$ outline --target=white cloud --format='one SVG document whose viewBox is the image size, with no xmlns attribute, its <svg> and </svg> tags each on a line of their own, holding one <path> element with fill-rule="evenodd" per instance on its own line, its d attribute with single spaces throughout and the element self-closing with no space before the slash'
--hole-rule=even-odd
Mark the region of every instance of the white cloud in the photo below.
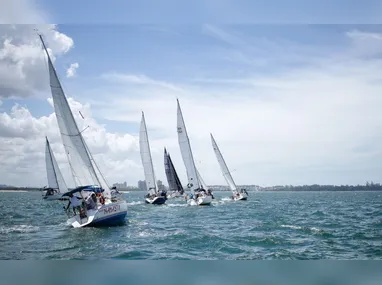
<svg viewBox="0 0 382 285">
<path fill-rule="evenodd" d="M 351 30 L 353 31 L 349 31 L 345 34 L 350 38 L 351 38 L 355 40 L 367 40 L 372 39 L 382 41 L 382 35 L 378 33 L 364 32 L 357 30 Z"/>
<path fill-rule="evenodd" d="M 142 109 L 145 113 L 153 155 L 153 160 L 158 173 L 162 172 L 162 158 L 163 146 L 167 146 L 180 173 L 181 179 L 185 182 L 185 172 L 176 138 L 176 103 L 175 96 L 179 97 L 197 165 L 202 175 L 208 184 L 225 183 L 212 150 L 209 133 L 213 133 L 223 153 L 230 169 L 236 169 L 233 176 L 238 183 L 257 183 L 261 185 L 320 183 L 351 184 L 364 183 L 368 180 L 378 181 L 382 168 L 378 162 L 382 157 L 382 120 L 380 114 L 382 103 L 382 83 L 379 70 L 382 70 L 382 61 L 377 58 L 371 60 L 357 57 L 351 46 L 339 56 L 335 53 L 312 59 L 315 64 L 290 68 L 286 72 L 275 74 L 271 73 L 227 79 L 210 78 L 207 90 L 205 85 L 183 86 L 182 94 L 154 88 L 143 88 L 134 90 L 140 96 L 128 97 L 123 93 L 110 91 L 114 94 L 113 99 L 107 102 L 109 108 L 104 108 L 105 102 L 100 102 L 97 109 L 101 116 L 114 120 L 138 123 Z"/>
<path fill-rule="evenodd" d="M 353 30 L 346 33 L 346 35 L 352 42 L 352 55 L 359 56 L 367 56 L 369 57 L 374 55 L 378 55 L 382 54 L 382 34 L 378 33 L 366 32 L 357 30 Z"/>
<path fill-rule="evenodd" d="M 67 53 L 73 46 L 73 40 L 64 34 L 60 33 L 55 25 L 43 25 L 0 25 L 0 32 L 1 37 L 0 42 L 0 97 L 5 98 L 14 96 L 21 97 L 31 96 L 48 89 L 49 85 L 46 74 L 47 70 L 47 65 L 46 56 L 42 50 L 42 45 L 34 29 L 37 28 L 43 36 L 48 46 L 48 50 L 52 57 L 52 61 L 57 56 Z"/>
<path fill-rule="evenodd" d="M 0 176 L 3 184 L 42 186 L 46 184 L 46 175 L 44 155 L 45 135 L 49 138 L 57 160 L 69 185 L 74 185 L 70 174 L 66 155 L 63 148 L 55 114 L 35 118 L 26 107 L 15 105 L 9 113 L 0 113 L 0 158 L 3 166 L 0 171 Z M 89 104 L 83 105 L 69 97 L 69 103 L 81 131 L 88 127 L 83 133 L 86 141 L 97 163 L 109 182 L 124 181 L 136 182 L 143 175 L 138 157 L 138 147 L 137 138 L 128 134 L 113 133 L 107 132 L 104 126 L 100 125 L 93 119 Z M 83 114 L 84 119 L 80 116 L 79 111 Z M 49 103 L 52 104 L 52 99 L 48 99 Z"/>
<path fill-rule="evenodd" d="M 12 0 L 8 1 L 1 1 L 0 18 L 0 24 L 42 24 L 50 21 L 46 14 L 41 9 L 37 9 L 36 4 L 36 0 Z"/>
<path fill-rule="evenodd" d="M 91 92 L 92 98 L 80 98 L 85 104 L 69 99 L 80 129 L 90 126 L 83 134 L 109 182 L 127 182 L 134 185 L 143 176 L 136 135 L 111 132 L 97 122 L 98 117 L 129 123 L 129 133 L 138 133 L 141 110 L 145 111 L 156 177 L 166 182 L 163 166 L 163 146 L 169 150 L 182 182 L 187 180 L 177 141 L 176 124 L 176 97 L 179 97 L 197 165 L 205 181 L 209 184 L 225 184 L 212 149 L 209 134 L 212 132 L 238 185 L 246 183 L 265 185 L 283 184 L 340 183 L 363 183 L 367 180 L 377 181 L 382 170 L 379 162 L 382 157 L 382 122 L 380 114 L 382 88 L 379 73 L 382 68 L 382 61 L 378 59 L 364 60 L 359 54 L 376 54 L 379 49 L 368 49 L 362 35 L 349 33 L 350 47 L 343 52 L 346 56 L 339 57 L 334 52 L 312 58 L 314 64 L 288 68 L 285 72 L 274 73 L 266 72 L 227 78 L 205 77 L 189 86 L 152 78 L 142 74 L 105 73 L 101 78 L 112 82 L 106 91 Z M 45 184 L 44 153 L 44 135 L 48 134 L 61 167 L 66 168 L 64 175 L 71 181 L 54 114 L 44 117 L 34 117 L 26 107 L 15 105 L 10 112 L 0 114 L 0 158 L 4 165 L 0 172 L 0 177 L 10 184 L 36 185 Z M 7 58 L 13 66 L 21 66 L 19 57 L 37 58 L 37 49 L 22 49 L 22 36 L 18 36 L 21 44 L 15 45 L 17 52 L 10 47 L 5 48 Z M 37 83 L 35 74 L 23 71 L 16 82 L 22 82 L 23 90 L 39 90 L 31 82 Z M 62 54 L 67 52 L 74 43 L 63 36 L 56 46 L 50 44 L 53 54 Z M 299 48 L 285 46 L 277 48 L 289 51 L 281 56 L 296 55 Z M 210 32 L 220 33 L 223 38 L 228 35 L 207 26 Z M 241 42 L 235 40 L 224 38 L 234 45 Z M 45 69 L 40 79 L 47 81 Z M 105 101 L 98 102 L 94 99 L 103 97 Z M 248 53 L 243 52 L 244 59 L 249 58 Z M 79 111 L 84 115 L 85 119 L 80 118 Z M 35 175 L 37 168 L 42 175 Z M 265 63 L 269 64 L 269 58 L 265 58 Z M 277 46 L 276 42 L 267 46 Z"/>
<path fill-rule="evenodd" d="M 76 62 L 77 63 L 72 63 L 68 69 L 67 68 L 66 75 L 68 78 L 76 76 L 76 72 L 79 66 L 80 65 Z"/>
<path fill-rule="evenodd" d="M 101 78 L 111 81 L 116 82 L 128 84 L 147 85 L 151 85 L 168 89 L 176 91 L 182 91 L 182 88 L 179 87 L 164 81 L 156 80 L 153 79 L 144 75 L 125 74 L 119 73 L 106 73 L 102 75 L 101 74 Z"/>
<path fill-rule="evenodd" d="M 237 37 L 231 33 L 229 33 L 215 26 L 209 24 L 205 24 L 202 29 L 203 32 L 214 37 L 219 40 L 221 40 L 229 44 L 234 45 L 245 45 L 245 43 L 241 38 Z"/>
</svg>

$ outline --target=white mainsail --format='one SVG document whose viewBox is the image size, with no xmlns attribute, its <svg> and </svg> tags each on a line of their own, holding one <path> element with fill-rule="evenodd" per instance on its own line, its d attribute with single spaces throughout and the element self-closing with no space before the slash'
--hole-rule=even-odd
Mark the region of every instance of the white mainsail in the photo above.
<svg viewBox="0 0 382 285">
<path fill-rule="evenodd" d="M 143 166 L 144 170 L 146 184 L 147 190 L 150 194 L 155 194 L 157 191 L 157 187 L 155 177 L 151 154 L 147 131 L 144 114 L 142 111 L 142 116 L 140 128 L 139 142 L 140 146 L 140 153 Z"/>
<path fill-rule="evenodd" d="M 188 186 L 193 193 L 196 189 L 201 188 L 201 184 L 199 178 L 192 153 L 189 139 L 187 133 L 182 113 L 179 102 L 177 99 L 177 125 L 178 141 L 181 152 L 182 158 L 185 165 L 188 179 Z"/>
<path fill-rule="evenodd" d="M 214 138 L 212 134 L 210 134 L 213 148 L 218 161 L 222 172 L 225 179 L 231 190 L 232 191 L 236 191 L 237 189 L 236 184 L 235 184 L 233 179 L 228 168 L 220 151 Z"/>
<path fill-rule="evenodd" d="M 53 100 L 55 112 L 63 143 L 71 168 L 74 181 L 77 186 L 94 185 L 100 185 L 104 190 L 104 197 L 111 198 L 110 188 L 102 177 L 102 173 L 99 177 L 93 164 L 95 164 L 80 131 L 79 130 L 69 105 L 50 57 L 41 35 L 39 35 L 48 58 L 48 63 L 49 73 L 51 92 Z"/>
<path fill-rule="evenodd" d="M 48 187 L 53 189 L 57 189 L 59 193 L 64 193 L 68 191 L 68 189 L 65 182 L 57 163 L 49 143 L 48 138 L 46 138 L 46 149 L 45 154 L 46 166 L 48 183 Z"/>
</svg>

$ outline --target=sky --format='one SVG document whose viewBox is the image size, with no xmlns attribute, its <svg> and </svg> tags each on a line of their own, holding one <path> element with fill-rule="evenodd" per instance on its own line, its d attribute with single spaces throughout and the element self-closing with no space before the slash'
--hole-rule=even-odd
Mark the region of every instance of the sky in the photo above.
<svg viewBox="0 0 382 285">
<path fill-rule="evenodd" d="M 0 184 L 23 186 L 43 186 L 47 184 L 45 165 L 45 135 L 49 138 L 58 163 L 69 186 L 73 183 L 59 133 L 49 88 L 47 64 L 35 27 L 43 34 L 73 112 L 81 130 L 89 126 L 83 134 L 101 170 L 110 184 L 125 182 L 133 186 L 144 177 L 139 151 L 138 134 L 142 110 L 145 114 L 156 177 L 166 183 L 162 148 L 169 150 L 181 181 L 185 184 L 187 179 L 177 140 L 176 125 L 176 98 L 180 102 L 197 167 L 206 183 L 212 185 L 225 183 L 209 139 L 212 133 L 237 184 L 255 184 L 260 186 L 318 184 L 363 184 L 367 181 L 381 182 L 382 164 L 382 119 L 380 113 L 382 105 L 382 25 L 361 23 L 379 22 L 378 1 L 348 4 L 347 12 L 343 14 L 344 2 L 328 3 L 331 12 L 324 18 L 317 16 L 324 12 L 323 3 L 306 6 L 300 1 L 291 1 L 284 8 L 293 12 L 277 17 L 277 11 L 267 4 L 259 4 L 265 13 L 251 6 L 258 16 L 258 22 L 250 19 L 248 9 L 231 1 L 211 1 L 197 2 L 197 8 L 165 1 L 159 6 L 136 1 L 118 2 L 95 1 L 91 7 L 81 0 L 74 10 L 71 1 L 39 1 L 17 0 L 5 2 L 0 17 Z M 179 8 L 176 17 L 157 19 L 150 14 L 153 10 L 170 12 Z M 302 9 L 317 12 L 308 21 L 307 13 L 297 13 L 293 6 L 302 4 Z M 210 17 L 209 13 L 217 6 L 221 12 L 219 18 Z M 138 18 L 136 11 L 147 11 L 146 17 Z M 336 12 L 343 16 L 335 18 Z"/>
</svg>

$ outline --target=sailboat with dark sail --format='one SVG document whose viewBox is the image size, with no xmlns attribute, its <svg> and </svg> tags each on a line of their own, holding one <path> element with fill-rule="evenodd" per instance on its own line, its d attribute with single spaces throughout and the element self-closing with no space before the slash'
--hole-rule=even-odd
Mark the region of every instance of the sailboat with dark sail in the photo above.
<svg viewBox="0 0 382 285">
<path fill-rule="evenodd" d="M 167 193 L 167 198 L 174 198 L 183 197 L 184 193 L 184 190 L 176 171 L 170 156 L 165 147 L 164 152 L 164 161 L 165 171 L 169 187 L 169 189 Z"/>
</svg>

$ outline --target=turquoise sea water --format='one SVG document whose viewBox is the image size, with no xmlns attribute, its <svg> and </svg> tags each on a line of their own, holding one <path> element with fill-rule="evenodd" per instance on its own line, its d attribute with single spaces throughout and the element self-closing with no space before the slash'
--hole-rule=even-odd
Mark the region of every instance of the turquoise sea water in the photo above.
<svg viewBox="0 0 382 285">
<path fill-rule="evenodd" d="M 75 229 L 66 225 L 66 216 L 62 208 L 67 202 L 51 201 L 43 201 L 39 192 L 16 193 L 12 192 L 0 192 L 1 205 L 0 210 L 0 259 L 176 259 L 212 259 L 382 259 L 382 192 L 250 192 L 249 201 L 230 201 L 230 192 L 215 192 L 215 199 L 212 206 L 187 206 L 182 199 L 168 200 L 166 205 L 146 205 L 143 201 L 144 192 L 131 192 L 123 195 L 128 201 L 128 214 L 125 225 L 111 228 L 89 228 Z"/>
</svg>

